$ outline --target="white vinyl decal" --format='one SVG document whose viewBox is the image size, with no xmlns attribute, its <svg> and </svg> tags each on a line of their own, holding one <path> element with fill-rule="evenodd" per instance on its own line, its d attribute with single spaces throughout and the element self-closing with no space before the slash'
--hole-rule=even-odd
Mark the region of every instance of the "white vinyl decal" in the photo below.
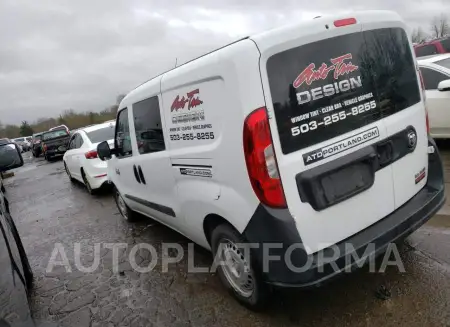
<svg viewBox="0 0 450 327">
<path fill-rule="evenodd" d="M 372 128 L 367 130 L 324 147 L 315 150 L 307 153 L 303 155 L 304 164 L 307 165 L 311 164 L 337 154 L 341 152 L 357 146 L 364 143 L 368 141 L 379 137 L 379 131 L 377 127 Z"/>
</svg>

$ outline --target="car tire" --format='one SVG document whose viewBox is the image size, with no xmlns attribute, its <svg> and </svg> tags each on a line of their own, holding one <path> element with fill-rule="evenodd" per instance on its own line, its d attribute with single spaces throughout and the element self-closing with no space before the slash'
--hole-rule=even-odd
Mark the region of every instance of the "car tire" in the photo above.
<svg viewBox="0 0 450 327">
<path fill-rule="evenodd" d="M 88 192 L 88 193 L 92 195 L 96 193 L 96 190 L 92 188 L 89 182 L 83 169 L 81 169 L 81 173 L 83 181 L 84 184 Z"/>
<path fill-rule="evenodd" d="M 113 190 L 114 194 L 114 198 L 119 212 L 123 218 L 129 222 L 134 222 L 139 220 L 139 218 L 138 214 L 130 209 L 126 204 L 122 196 L 116 187 L 115 186 Z"/>
<path fill-rule="evenodd" d="M 235 244 L 245 244 L 246 242 L 243 236 L 230 225 L 226 224 L 221 224 L 212 231 L 211 240 L 212 250 L 214 257 L 227 262 L 226 256 L 230 262 L 233 261 L 233 266 L 227 265 L 218 265 L 217 270 L 220 279 L 229 292 L 244 306 L 254 311 L 259 311 L 264 309 L 268 303 L 271 291 L 270 287 L 263 281 L 262 274 L 254 267 L 257 267 L 256 261 L 250 256 L 250 262 L 247 261 L 243 254 Z"/>
<path fill-rule="evenodd" d="M 71 175 L 67 167 L 66 162 L 64 162 L 64 167 L 67 175 L 68 175 L 70 182 L 74 182 L 74 179 Z"/>
</svg>

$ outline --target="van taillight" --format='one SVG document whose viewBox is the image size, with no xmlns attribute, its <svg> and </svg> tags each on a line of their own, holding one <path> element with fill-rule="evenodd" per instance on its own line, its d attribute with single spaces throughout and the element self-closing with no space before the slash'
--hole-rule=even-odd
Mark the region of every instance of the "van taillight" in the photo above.
<svg viewBox="0 0 450 327">
<path fill-rule="evenodd" d="M 334 26 L 337 27 L 341 27 L 349 25 L 356 24 L 357 22 L 355 18 L 345 18 L 347 19 L 342 19 L 334 21 Z"/>
<path fill-rule="evenodd" d="M 90 151 L 85 153 L 85 158 L 88 159 L 93 159 L 98 158 L 98 156 L 97 151 L 93 150 Z"/>
<path fill-rule="evenodd" d="M 271 207 L 286 207 L 286 201 L 279 175 L 276 158 L 272 142 L 266 108 L 262 107 L 251 113 L 245 120 L 243 132 L 243 144 L 246 163 L 249 176 L 253 189 L 258 198 L 262 203 Z"/>
<path fill-rule="evenodd" d="M 426 122 L 426 128 L 428 135 L 430 132 L 430 128 L 429 123 L 428 112 L 426 102 L 426 96 L 425 87 L 423 79 L 423 77 L 419 68 L 418 67 L 418 71 L 420 79 L 421 88 L 423 96 L 424 104 L 425 108 Z"/>
</svg>

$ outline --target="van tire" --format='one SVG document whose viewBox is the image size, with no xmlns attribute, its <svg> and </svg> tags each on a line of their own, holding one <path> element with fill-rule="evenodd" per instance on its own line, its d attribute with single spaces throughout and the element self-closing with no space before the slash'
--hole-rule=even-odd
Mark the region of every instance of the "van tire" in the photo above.
<svg viewBox="0 0 450 327">
<path fill-rule="evenodd" d="M 227 289 L 241 304 L 250 309 L 255 311 L 259 311 L 265 308 L 268 303 L 271 291 L 269 286 L 264 282 L 261 273 L 254 268 L 258 266 L 253 259 L 250 263 L 250 273 L 248 276 L 248 280 L 252 280 L 253 285 L 251 293 L 245 296 L 230 281 L 230 271 L 225 267 L 220 264 L 217 268 L 218 274 L 222 282 Z M 221 224 L 212 231 L 211 239 L 212 251 L 215 258 L 222 259 L 223 255 L 216 253 L 226 247 L 231 247 L 230 249 L 233 255 L 239 255 L 239 249 L 235 253 L 236 248 L 233 248 L 233 244 L 242 243 L 246 243 L 244 237 L 231 226 L 228 224 Z M 218 249 L 220 244 L 222 244 L 222 249 Z"/>
<path fill-rule="evenodd" d="M 133 211 L 127 206 L 122 197 L 122 196 L 116 187 L 115 186 L 113 190 L 114 194 L 114 198 L 116 203 L 117 209 L 118 207 L 119 212 L 124 219 L 129 222 L 134 222 L 139 220 L 139 217 L 137 213 Z"/>
</svg>

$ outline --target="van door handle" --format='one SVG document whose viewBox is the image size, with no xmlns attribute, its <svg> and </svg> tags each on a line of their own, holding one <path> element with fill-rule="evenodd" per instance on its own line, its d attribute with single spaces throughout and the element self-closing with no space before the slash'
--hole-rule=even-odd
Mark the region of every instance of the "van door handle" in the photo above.
<svg viewBox="0 0 450 327">
<path fill-rule="evenodd" d="M 144 185 L 145 183 L 146 185 L 146 181 L 140 165 L 138 167 L 139 177 L 140 175 L 140 179 Z"/>
<path fill-rule="evenodd" d="M 137 165 L 133 165 L 133 167 L 134 175 L 138 183 L 142 183 L 141 182 L 136 166 Z"/>
</svg>

